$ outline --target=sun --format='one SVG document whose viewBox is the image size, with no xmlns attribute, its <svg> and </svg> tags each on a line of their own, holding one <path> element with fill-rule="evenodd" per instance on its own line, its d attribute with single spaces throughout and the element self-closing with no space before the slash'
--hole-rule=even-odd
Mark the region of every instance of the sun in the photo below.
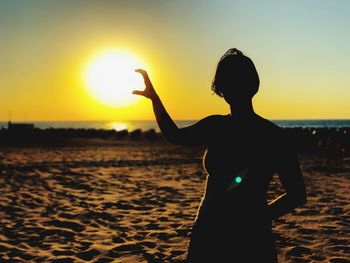
<svg viewBox="0 0 350 263">
<path fill-rule="evenodd" d="M 93 57 L 87 65 L 84 71 L 84 79 L 93 98 L 106 105 L 114 107 L 125 106 L 135 103 L 140 97 L 132 94 L 132 90 L 143 89 L 144 85 L 141 75 L 135 72 L 135 69 L 144 67 L 143 63 L 135 56 L 131 53 L 125 51 L 115 50 L 108 50 L 100 53 Z"/>
</svg>

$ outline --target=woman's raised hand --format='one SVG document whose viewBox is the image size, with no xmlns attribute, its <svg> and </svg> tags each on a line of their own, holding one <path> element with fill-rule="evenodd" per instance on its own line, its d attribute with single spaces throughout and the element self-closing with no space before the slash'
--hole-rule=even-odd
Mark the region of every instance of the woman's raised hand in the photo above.
<svg viewBox="0 0 350 263">
<path fill-rule="evenodd" d="M 143 91 L 141 90 L 134 90 L 132 93 L 134 94 L 143 96 L 150 99 L 157 97 L 156 91 L 155 90 L 152 84 L 146 71 L 142 69 L 137 69 L 134 71 L 140 73 L 143 77 L 145 85 L 145 89 Z"/>
</svg>

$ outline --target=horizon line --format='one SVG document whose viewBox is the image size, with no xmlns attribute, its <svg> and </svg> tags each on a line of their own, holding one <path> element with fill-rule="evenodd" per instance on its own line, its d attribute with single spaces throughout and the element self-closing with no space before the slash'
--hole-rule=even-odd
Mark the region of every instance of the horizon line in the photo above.
<svg viewBox="0 0 350 263">
<path fill-rule="evenodd" d="M 20 120 L 0 120 L 1 123 L 16 122 L 26 123 L 33 122 L 141 122 L 156 121 L 156 119 L 140 119 L 120 120 L 24 120 L 18 119 Z M 326 120 L 324 121 L 335 120 L 350 120 L 350 117 L 346 118 L 264 118 L 273 121 L 319 121 Z M 172 119 L 175 121 L 196 121 L 201 119 L 197 118 L 195 119 Z"/>
</svg>

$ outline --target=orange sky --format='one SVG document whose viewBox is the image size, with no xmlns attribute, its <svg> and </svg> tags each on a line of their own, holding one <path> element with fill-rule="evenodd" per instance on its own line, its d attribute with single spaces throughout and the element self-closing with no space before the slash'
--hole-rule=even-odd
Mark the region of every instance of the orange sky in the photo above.
<svg viewBox="0 0 350 263">
<path fill-rule="evenodd" d="M 232 47 L 239 48 L 254 61 L 261 78 L 261 89 L 254 99 L 255 110 L 268 119 L 350 118 L 350 79 L 347 75 L 350 71 L 350 36 L 348 32 L 350 3 L 346 1 L 303 1 L 271 1 L 267 3 L 260 1 L 209 1 L 205 3 L 193 1 L 77 1 L 18 1 L 6 0 L 0 2 L 0 33 L 2 40 L 0 44 L 0 120 L 7 120 L 10 113 L 12 120 L 133 120 L 154 119 L 150 102 L 144 98 L 135 104 L 112 107 L 100 102 L 89 93 L 87 85 L 82 78 L 82 71 L 89 60 L 104 49 L 124 49 L 146 63 L 154 85 L 173 119 L 196 119 L 211 114 L 226 114 L 230 110 L 223 100 L 211 94 L 210 85 L 218 60 L 225 51 Z"/>
</svg>

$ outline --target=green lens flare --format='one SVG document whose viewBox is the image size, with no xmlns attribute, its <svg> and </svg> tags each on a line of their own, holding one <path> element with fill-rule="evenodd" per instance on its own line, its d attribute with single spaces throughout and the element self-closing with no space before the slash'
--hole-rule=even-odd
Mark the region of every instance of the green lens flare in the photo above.
<svg viewBox="0 0 350 263">
<path fill-rule="evenodd" d="M 238 184 L 242 182 L 242 178 L 239 176 L 238 175 L 235 179 L 235 182 Z"/>
<path fill-rule="evenodd" d="M 248 168 L 242 170 L 238 173 L 236 173 L 236 176 L 232 176 L 229 182 L 229 185 L 227 186 L 227 190 L 230 191 L 238 187 L 242 187 L 241 186 L 246 177 L 248 173 Z"/>
</svg>

